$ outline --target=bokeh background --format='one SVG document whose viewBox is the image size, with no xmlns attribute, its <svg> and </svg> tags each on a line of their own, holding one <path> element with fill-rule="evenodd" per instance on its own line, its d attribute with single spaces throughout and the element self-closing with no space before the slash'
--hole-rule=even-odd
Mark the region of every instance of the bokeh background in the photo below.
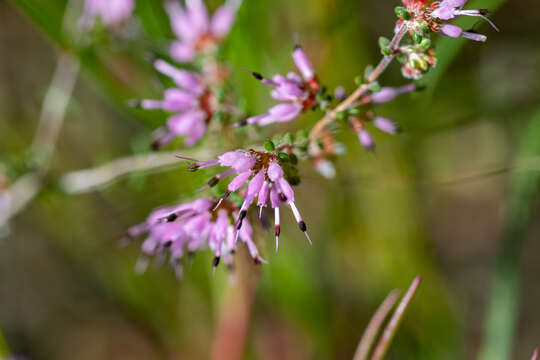
<svg viewBox="0 0 540 360">
<path fill-rule="evenodd" d="M 488 34 L 487 44 L 436 38 L 439 66 L 421 82 L 426 90 L 402 97 L 378 110 L 402 125 L 403 133 L 395 137 L 375 133 L 379 151 L 374 155 L 363 151 L 352 132 L 339 135 L 349 151 L 337 161 L 338 176 L 330 181 L 321 177 L 306 164 L 302 167 L 303 184 L 295 191 L 314 243 L 310 248 L 292 220 L 285 216 L 279 253 L 274 253 L 271 233 L 264 234 L 263 256 L 271 262 L 257 271 L 253 302 L 235 304 L 252 310 L 227 309 L 228 278 L 224 267 L 212 278 L 210 254 L 196 257 L 180 283 L 166 266 L 151 266 L 143 276 L 132 271 L 139 252 L 137 243 L 119 249 L 118 242 L 126 228 L 143 220 L 153 207 L 191 197 L 211 173 L 189 174 L 183 165 L 157 174 L 135 173 L 88 194 L 68 195 L 57 184 L 63 173 L 104 164 L 117 158 L 147 151 L 149 133 L 166 119 L 164 114 L 136 111 L 125 105 L 127 99 L 157 96 L 163 86 L 148 60 L 150 54 L 163 48 L 172 36 L 161 0 L 138 0 L 136 19 L 119 39 L 105 36 L 83 46 L 74 48 L 66 31 L 78 14 L 65 14 L 67 0 L 0 0 L 0 187 L 6 188 L 27 171 L 35 154 L 28 154 L 40 113 L 60 52 L 74 53 L 82 65 L 43 191 L 3 229 L 0 241 L 0 353 L 22 354 L 32 359 L 209 359 L 221 313 L 249 315 L 244 359 L 351 359 L 358 341 L 372 313 L 392 288 L 405 289 L 415 275 L 422 274 L 424 280 L 386 358 L 391 359 L 478 359 L 526 359 L 540 340 L 540 213 L 537 200 L 540 157 L 540 3 L 533 0 L 508 1 L 500 0 L 471 1 L 470 7 L 496 9 L 492 18 L 502 30 L 499 34 L 474 18 L 461 23 Z M 225 45 L 224 58 L 230 65 L 237 93 L 242 95 L 250 112 L 262 112 L 270 103 L 266 88 L 240 70 L 245 67 L 269 74 L 291 70 L 290 51 L 296 37 L 301 41 L 325 85 L 354 88 L 353 78 L 379 59 L 377 38 L 393 31 L 395 0 L 244 0 L 237 23 Z M 396 64 L 380 79 L 383 85 L 404 85 Z M 289 130 L 311 125 L 321 114 L 313 114 L 291 124 Z M 210 8 L 218 7 L 220 0 L 208 0 Z"/>
</svg>

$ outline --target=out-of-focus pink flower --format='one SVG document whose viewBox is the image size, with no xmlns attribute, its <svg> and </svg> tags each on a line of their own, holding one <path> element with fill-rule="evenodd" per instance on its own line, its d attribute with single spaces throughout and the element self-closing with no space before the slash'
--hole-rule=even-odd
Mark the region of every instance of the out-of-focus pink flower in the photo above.
<svg viewBox="0 0 540 360">
<path fill-rule="evenodd" d="M 296 46 L 292 54 L 293 59 L 302 76 L 294 72 L 289 72 L 286 76 L 280 75 L 275 75 L 272 79 L 268 79 L 259 74 L 254 72 L 250 72 L 255 78 L 268 85 L 272 86 L 271 97 L 277 100 L 286 102 L 271 107 L 267 113 L 251 117 L 247 119 L 247 123 L 262 126 L 278 122 L 289 122 L 305 111 L 317 104 L 316 96 L 320 89 L 313 67 L 306 55 L 301 47 Z"/>
<path fill-rule="evenodd" d="M 245 243 L 256 264 L 265 262 L 260 256 L 253 239 L 253 231 L 248 221 L 244 219 L 244 225 L 239 229 L 230 220 L 239 217 L 239 208 L 234 204 L 226 200 L 200 199 L 194 201 L 175 206 L 160 208 L 153 211 L 144 222 L 129 229 L 126 236 L 130 239 L 144 234 L 148 234 L 141 247 L 141 256 L 136 266 L 137 271 L 141 272 L 146 269 L 149 259 L 154 256 L 169 256 L 171 265 L 175 270 L 177 276 L 181 277 L 183 272 L 181 260 L 187 254 L 192 254 L 209 248 L 215 255 L 213 262 L 214 270 L 222 258 L 229 267 L 233 264 L 233 254 L 239 241 Z"/>
<path fill-rule="evenodd" d="M 269 203 L 274 210 L 276 249 L 277 251 L 280 232 L 280 205 L 285 204 L 290 207 L 300 229 L 311 243 L 306 226 L 295 204 L 294 190 L 285 178 L 283 169 L 280 164 L 280 158 L 272 152 L 261 152 L 253 150 L 247 152 L 241 151 L 233 151 L 225 153 L 216 160 L 193 163 L 189 168 L 193 171 L 207 167 L 218 165 L 230 168 L 210 180 L 208 184 L 213 187 L 220 180 L 233 174 L 237 175 L 229 182 L 226 193 L 221 197 L 224 201 L 230 194 L 243 190 L 243 203 L 240 208 L 236 224 L 238 230 L 242 229 L 244 220 L 250 207 L 256 199 L 261 211 Z"/>
<path fill-rule="evenodd" d="M 103 22 L 105 26 L 110 27 L 117 25 L 123 22 L 131 16 L 135 7 L 135 0 L 86 0 L 85 2 L 84 13 L 80 21 L 81 26 L 85 28 L 89 28 L 93 26 L 98 17 Z"/>
<path fill-rule="evenodd" d="M 170 77 L 178 87 L 165 90 L 163 99 L 159 100 L 152 100 L 148 99 L 140 101 L 140 106 L 145 109 L 161 109 L 167 112 L 174 113 L 167 121 L 166 127 L 157 130 L 155 134 L 156 139 L 154 143 L 154 148 L 158 149 L 169 143 L 177 137 L 185 136 L 184 145 L 189 146 L 193 146 L 202 138 L 213 115 L 217 105 L 216 98 L 213 92 L 204 85 L 200 75 L 178 68 L 162 60 L 155 61 L 155 68 L 160 72 Z"/>
<path fill-rule="evenodd" d="M 166 0 L 165 7 L 169 16 L 172 28 L 177 38 L 177 40 L 171 45 L 170 54 L 173 59 L 181 63 L 191 62 L 197 53 L 205 52 L 223 40 L 223 39 L 230 31 L 234 23 L 238 9 L 243 0 L 228 0 L 218 9 L 210 19 L 206 6 L 202 0 L 185 0 L 185 6 L 181 6 L 177 0 Z"/>
</svg>

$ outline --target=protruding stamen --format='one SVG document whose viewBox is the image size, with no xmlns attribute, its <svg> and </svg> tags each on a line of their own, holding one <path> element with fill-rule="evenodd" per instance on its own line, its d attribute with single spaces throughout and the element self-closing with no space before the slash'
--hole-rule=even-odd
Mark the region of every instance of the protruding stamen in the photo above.
<svg viewBox="0 0 540 360">
<path fill-rule="evenodd" d="M 242 210 L 241 212 L 240 210 L 239 217 L 237 223 L 237 230 L 240 230 L 243 224 L 243 220 L 244 220 L 247 214 L 247 212 L 246 210 Z"/>
<path fill-rule="evenodd" d="M 215 274 L 215 272 L 220 262 L 220 258 L 221 257 L 217 256 L 215 258 L 214 256 L 213 263 L 212 275 L 214 276 Z"/>
<path fill-rule="evenodd" d="M 480 17 L 490 24 L 498 33 L 500 31 L 496 25 L 488 18 L 486 16 L 489 12 L 489 10 L 485 9 L 482 9 L 478 10 L 456 10 L 455 13 L 457 15 L 473 16 Z"/>
<path fill-rule="evenodd" d="M 139 274 L 143 274 L 146 270 L 147 269 L 149 264 L 149 260 L 148 256 L 144 255 L 141 255 L 138 259 L 135 266 L 135 273 Z"/>
<path fill-rule="evenodd" d="M 133 108 L 140 108 L 141 106 L 141 101 L 137 99 L 129 99 L 127 102 L 127 106 Z"/>
<path fill-rule="evenodd" d="M 275 215 L 275 230 L 276 248 L 276 252 L 278 251 L 279 245 L 280 227 L 280 211 L 279 207 L 277 207 L 274 209 Z"/>
<path fill-rule="evenodd" d="M 213 177 L 209 180 L 207 184 L 209 187 L 213 187 L 217 185 L 219 182 L 219 178 L 218 178 L 215 176 Z"/>
<path fill-rule="evenodd" d="M 259 73 L 251 71 L 247 69 L 243 68 L 242 70 L 247 72 L 249 73 L 256 79 L 267 85 L 273 86 L 277 86 L 279 85 L 275 82 L 265 77 Z"/>
<path fill-rule="evenodd" d="M 172 222 L 176 220 L 178 217 L 179 216 L 175 213 L 173 213 L 171 214 L 166 217 L 166 221 L 168 222 Z"/>
<path fill-rule="evenodd" d="M 213 211 L 215 211 L 221 204 L 230 194 L 230 192 L 226 191 L 221 197 L 215 206 L 212 210 Z"/>
<path fill-rule="evenodd" d="M 312 245 L 312 242 L 308 233 L 307 232 L 307 227 L 300 214 L 294 202 L 289 202 L 289 206 L 290 206 L 292 211 L 295 218 L 298 223 L 300 229 L 305 235 L 310 245 Z"/>
</svg>

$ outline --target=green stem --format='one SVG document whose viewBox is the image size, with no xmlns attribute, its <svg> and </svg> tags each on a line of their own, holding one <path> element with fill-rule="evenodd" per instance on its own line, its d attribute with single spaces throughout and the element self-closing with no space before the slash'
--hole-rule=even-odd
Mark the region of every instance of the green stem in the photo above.
<svg viewBox="0 0 540 360">
<path fill-rule="evenodd" d="M 519 295 L 519 264 L 524 242 L 532 211 L 539 193 L 540 177 L 540 171 L 518 171 L 513 173 L 506 217 L 502 234 L 499 240 L 499 247 L 495 267 L 491 292 L 488 305 L 485 326 L 484 344 L 479 358 L 483 360 L 501 360 L 509 358 L 514 337 L 518 309 Z M 518 155 L 519 158 L 540 155 L 540 111 L 534 115 L 528 128 L 524 131 Z"/>
</svg>

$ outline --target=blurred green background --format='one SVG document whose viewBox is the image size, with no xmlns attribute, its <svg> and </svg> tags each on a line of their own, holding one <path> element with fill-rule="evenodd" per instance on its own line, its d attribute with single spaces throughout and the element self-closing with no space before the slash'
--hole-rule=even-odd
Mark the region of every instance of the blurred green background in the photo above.
<svg viewBox="0 0 540 360">
<path fill-rule="evenodd" d="M 310 248 L 287 213 L 279 253 L 274 253 L 271 233 L 264 234 L 263 256 L 271 263 L 261 268 L 246 343 L 245 359 L 350 359 L 371 315 L 392 287 L 405 289 L 417 273 L 425 278 L 390 350 L 387 359 L 476 359 L 488 328 L 484 359 L 526 359 L 540 340 L 540 241 L 540 215 L 537 198 L 540 145 L 540 3 L 533 1 L 471 1 L 469 7 L 497 9 L 492 18 L 503 31 L 496 33 L 477 19 L 464 19 L 463 24 L 488 34 L 487 44 L 436 38 L 440 64 L 423 82 L 425 91 L 403 96 L 378 110 L 400 124 L 405 132 L 395 137 L 374 132 L 379 149 L 375 155 L 363 151 L 352 131 L 339 135 L 349 151 L 337 161 L 338 176 L 326 181 L 304 163 L 302 184 L 296 191 L 298 204 L 308 224 L 314 244 Z M 4 187 L 25 173 L 43 99 L 51 80 L 59 52 L 75 52 L 82 66 L 44 189 L 24 211 L 13 219 L 0 240 L 0 352 L 3 336 L 12 352 L 37 359 L 207 359 L 228 285 L 224 267 L 212 278 L 210 254 L 196 257 L 180 283 L 166 266 L 153 266 L 141 277 L 132 271 L 138 255 L 138 241 L 124 250 L 117 243 L 126 228 L 143 220 L 153 207 L 191 197 L 211 173 L 189 174 L 183 166 L 160 174 L 133 174 L 109 186 L 84 195 L 67 195 L 56 186 L 60 174 L 97 165 L 144 150 L 150 132 L 165 120 L 165 114 L 132 110 L 125 105 L 127 99 L 157 96 L 163 86 L 148 62 L 149 54 L 161 51 L 172 34 L 160 0 L 137 0 L 138 21 L 130 26 L 127 40 L 103 36 L 91 44 L 75 47 L 66 31 L 78 14 L 64 15 L 66 0 L 0 0 L 0 187 Z M 352 91 L 354 77 L 379 60 L 377 37 L 392 35 L 395 0 L 244 0 L 236 25 L 226 43 L 223 58 L 229 63 L 237 93 L 245 97 L 248 110 L 258 114 L 271 104 L 266 88 L 239 70 L 243 67 L 270 74 L 292 70 L 290 52 L 296 35 L 311 58 L 323 83 L 332 88 L 340 84 Z M 380 79 L 383 85 L 405 84 L 396 64 Z M 266 129 L 271 132 L 310 126 L 321 113 L 304 117 L 287 127 Z M 516 160 L 527 160 L 528 167 L 514 166 Z M 206 1 L 213 10 L 221 1 Z"/>
</svg>

